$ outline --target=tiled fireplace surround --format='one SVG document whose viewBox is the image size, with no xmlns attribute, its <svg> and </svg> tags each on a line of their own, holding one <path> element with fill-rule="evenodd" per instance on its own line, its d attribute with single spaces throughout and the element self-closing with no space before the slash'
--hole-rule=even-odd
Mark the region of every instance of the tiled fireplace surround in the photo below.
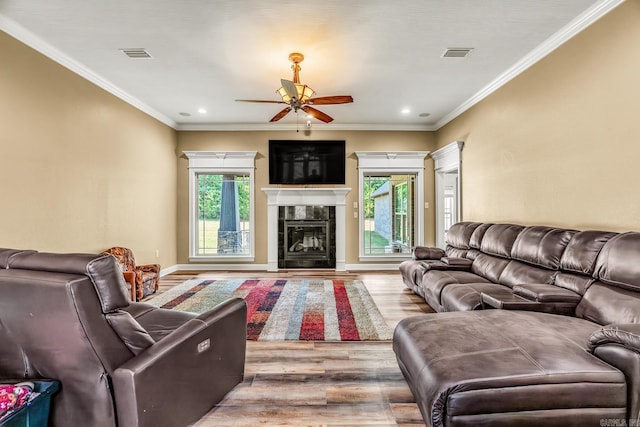
<svg viewBox="0 0 640 427">
<path fill-rule="evenodd" d="M 268 271 L 278 271 L 278 219 L 280 206 L 335 206 L 335 215 L 336 221 L 335 226 L 336 248 L 335 252 L 336 258 L 335 271 L 346 271 L 345 241 L 346 235 L 346 194 L 352 189 L 348 188 L 261 188 L 266 193 L 268 200 L 267 216 L 268 232 L 268 248 L 267 253 Z"/>
</svg>

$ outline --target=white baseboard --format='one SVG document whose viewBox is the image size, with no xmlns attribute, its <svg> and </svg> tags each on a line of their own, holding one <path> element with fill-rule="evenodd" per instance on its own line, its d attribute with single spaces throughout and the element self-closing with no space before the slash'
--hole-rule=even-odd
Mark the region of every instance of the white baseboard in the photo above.
<svg viewBox="0 0 640 427">
<path fill-rule="evenodd" d="M 177 264 L 163 269 L 159 272 L 161 277 L 178 271 L 187 271 L 191 270 L 200 271 L 217 271 L 221 270 L 238 271 L 268 271 L 268 264 L 199 264 Z M 382 270 L 389 271 L 398 271 L 399 266 L 399 262 L 397 263 L 384 263 L 346 264 L 346 271 L 378 271 Z"/>
</svg>

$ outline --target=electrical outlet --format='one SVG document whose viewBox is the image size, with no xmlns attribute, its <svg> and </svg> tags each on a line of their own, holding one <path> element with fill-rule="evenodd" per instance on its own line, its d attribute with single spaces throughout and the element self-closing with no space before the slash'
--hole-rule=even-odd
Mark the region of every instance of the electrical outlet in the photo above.
<svg viewBox="0 0 640 427">
<path fill-rule="evenodd" d="M 356 218 L 358 218 L 358 212 L 356 211 L 353 212 L 353 217 Z"/>
<path fill-rule="evenodd" d="M 353 202 L 353 208 L 356 209 L 358 208 L 358 202 L 356 201 L 357 202 Z"/>
<path fill-rule="evenodd" d="M 425 202 L 425 209 L 429 209 L 430 205 L 429 202 Z"/>
</svg>

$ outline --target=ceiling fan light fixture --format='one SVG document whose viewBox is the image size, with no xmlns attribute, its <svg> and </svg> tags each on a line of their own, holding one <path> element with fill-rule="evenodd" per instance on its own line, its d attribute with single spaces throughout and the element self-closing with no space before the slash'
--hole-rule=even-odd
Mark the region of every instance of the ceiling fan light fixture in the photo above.
<svg viewBox="0 0 640 427">
<path fill-rule="evenodd" d="M 302 103 L 306 103 L 316 92 L 311 88 L 309 86 L 297 83 L 294 82 L 298 96 L 298 100 Z M 291 103 L 291 97 L 287 93 L 284 87 L 280 87 L 277 92 L 285 103 Z"/>
</svg>

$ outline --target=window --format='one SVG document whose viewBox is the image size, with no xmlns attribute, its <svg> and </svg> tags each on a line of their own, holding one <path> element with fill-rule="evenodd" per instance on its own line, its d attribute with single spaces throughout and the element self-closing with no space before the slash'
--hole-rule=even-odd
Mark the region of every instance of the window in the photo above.
<svg viewBox="0 0 640 427">
<path fill-rule="evenodd" d="M 254 152 L 184 152 L 189 159 L 190 205 L 190 235 L 189 256 L 191 260 L 241 260 L 252 261 L 254 256 L 253 217 Z"/>
<path fill-rule="evenodd" d="M 360 260 L 365 260 L 397 258 L 405 259 L 411 256 L 411 250 L 414 246 L 423 244 L 424 239 L 423 232 L 424 213 L 420 208 L 424 205 L 423 182 L 424 159 L 428 152 L 357 152 L 359 166 L 360 208 L 359 212 L 360 224 Z"/>
<path fill-rule="evenodd" d="M 414 245 L 413 208 L 415 202 L 414 185 L 416 174 L 400 175 L 369 175 L 365 174 L 363 178 L 364 186 L 364 255 L 392 253 L 409 253 Z"/>
<path fill-rule="evenodd" d="M 251 185 L 249 176 L 245 174 L 226 174 L 196 173 L 198 192 L 198 239 L 195 256 L 225 254 L 233 254 L 250 255 L 251 236 L 250 231 L 250 191 Z"/>
</svg>

